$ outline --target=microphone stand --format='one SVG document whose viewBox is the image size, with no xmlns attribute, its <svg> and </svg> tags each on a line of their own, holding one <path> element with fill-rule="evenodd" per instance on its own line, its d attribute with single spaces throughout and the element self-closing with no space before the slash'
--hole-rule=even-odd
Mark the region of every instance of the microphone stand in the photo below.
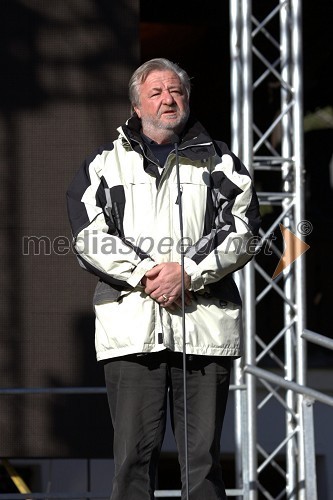
<svg viewBox="0 0 333 500">
<path fill-rule="evenodd" d="M 189 500 L 189 475 L 188 452 L 188 434 L 187 411 L 187 393 L 186 370 L 186 340 L 185 317 L 185 285 L 184 262 L 183 233 L 183 221 L 182 198 L 182 194 L 180 182 L 180 176 L 178 148 L 178 144 L 176 141 L 175 144 L 176 167 L 178 196 L 179 216 L 179 220 L 181 244 L 180 248 L 181 254 L 181 291 L 182 331 L 183 353 L 183 388 L 184 410 L 184 437 L 185 459 L 185 484 L 186 500 Z"/>
</svg>

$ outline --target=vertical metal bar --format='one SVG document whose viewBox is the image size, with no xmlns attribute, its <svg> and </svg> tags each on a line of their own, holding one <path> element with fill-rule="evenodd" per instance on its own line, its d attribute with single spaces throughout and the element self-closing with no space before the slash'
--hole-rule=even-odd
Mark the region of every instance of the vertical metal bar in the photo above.
<svg viewBox="0 0 333 500">
<path fill-rule="evenodd" d="M 291 4 L 291 27 L 292 49 L 292 66 L 293 70 L 292 79 L 295 103 L 293 109 L 294 139 L 295 179 L 295 195 L 296 203 L 295 208 L 296 224 L 300 224 L 304 219 L 304 155 L 303 132 L 303 93 L 302 70 L 302 19 L 301 0 L 293 0 Z M 297 370 L 297 382 L 302 385 L 306 385 L 306 342 L 302 337 L 302 333 L 305 327 L 305 269 L 304 256 L 297 258 L 295 263 L 296 277 L 296 292 L 297 314 L 296 334 Z M 304 439 L 299 438 L 299 461 L 298 480 L 301 489 L 299 493 L 299 500 L 307 498 L 306 492 L 303 486 L 306 480 L 305 472 L 306 451 L 304 448 Z M 303 422 L 303 398 L 300 394 L 298 397 L 298 408 L 300 431 L 300 437 L 304 435 Z M 303 236 L 298 233 L 298 238 Z"/>
<path fill-rule="evenodd" d="M 229 0 L 230 30 L 230 84 L 231 106 L 230 120 L 231 138 L 231 149 L 238 157 L 242 156 L 241 144 L 242 146 L 241 111 L 242 94 L 241 89 L 241 70 L 242 66 L 241 55 L 240 6 L 239 0 Z M 243 436 L 247 434 L 246 392 L 242 390 L 236 390 L 234 398 L 235 434 L 235 467 L 236 487 L 244 490 L 243 499 L 247 500 L 248 472 L 248 461 L 244 458 L 249 453 Z M 244 385 L 244 374 L 242 368 L 242 361 L 239 359 L 234 362 L 234 380 L 235 386 Z M 235 279 L 238 286 L 241 290 L 243 280 L 241 270 L 235 274 Z"/>
<path fill-rule="evenodd" d="M 303 397 L 302 406 L 303 413 L 304 431 L 302 435 L 304 443 L 305 457 L 305 489 L 306 493 L 305 496 L 306 500 L 317 500 L 317 486 L 316 473 L 315 450 L 314 425 L 313 420 L 313 405 L 314 401 L 307 397 Z"/>
<path fill-rule="evenodd" d="M 295 191 L 296 199 L 295 208 L 297 225 L 304 220 L 304 161 L 303 116 L 302 59 L 301 0 L 293 0 L 291 12 L 292 32 L 292 49 L 293 71 L 292 79 L 295 103 L 293 108 L 294 142 L 295 176 Z M 298 316 L 297 327 L 297 341 L 298 363 L 297 379 L 298 383 L 305 385 L 306 381 L 306 347 L 305 342 L 302 338 L 302 334 L 305 327 L 305 321 L 306 317 L 305 310 L 305 262 L 304 255 L 295 260 L 297 282 L 296 283 L 297 311 Z M 302 234 L 298 231 L 297 236 L 302 239 Z"/>
<path fill-rule="evenodd" d="M 292 86 L 290 62 L 291 60 L 291 39 L 289 19 L 290 19 L 290 1 L 280 0 L 280 42 L 281 52 L 280 56 L 281 64 L 281 76 L 284 83 L 281 87 L 280 95 L 281 97 L 281 109 L 283 116 L 281 123 L 281 153 L 283 158 L 292 158 L 292 112 L 285 112 L 293 98 L 291 91 Z M 291 499 L 297 495 L 297 477 L 296 456 L 297 452 L 296 441 L 296 437 L 292 437 L 287 443 L 286 452 L 286 462 L 287 482 L 286 487 L 287 497 Z M 284 338 L 285 352 L 285 378 L 291 381 L 295 381 L 294 325 L 286 329 Z M 286 412 L 286 435 L 294 435 L 295 426 L 297 425 L 294 416 L 296 412 L 296 394 L 289 389 L 286 393 L 286 401 L 287 407 L 295 411 Z M 290 193 L 294 190 L 293 181 L 295 176 L 293 162 L 288 161 L 284 161 L 282 165 L 282 170 L 283 192 Z M 284 270 L 284 291 L 291 304 L 295 302 L 294 292 L 295 286 L 294 266 Z M 294 312 L 293 308 L 286 300 L 284 303 L 284 325 L 291 325 L 293 320 Z M 294 209 L 291 213 L 287 213 L 283 220 L 284 226 L 293 231 L 294 219 Z M 282 203 L 283 209 L 285 209 L 289 202 L 288 197 Z"/>
<path fill-rule="evenodd" d="M 182 195 L 180 179 L 179 155 L 177 142 L 175 142 L 176 169 L 177 177 L 178 204 L 179 206 L 179 218 L 180 240 L 182 242 L 181 253 L 181 293 L 182 315 L 182 344 L 183 351 L 182 356 L 183 364 L 182 362 L 183 374 L 183 399 L 184 409 L 183 413 L 184 419 L 184 448 L 185 470 L 185 483 L 184 487 L 186 500 L 189 500 L 189 468 L 188 445 L 188 423 L 187 400 L 187 370 L 186 347 L 186 328 L 185 305 L 185 292 L 184 269 L 183 227 L 183 212 Z"/>
<path fill-rule="evenodd" d="M 243 127 L 242 142 L 242 159 L 249 170 L 253 175 L 253 167 L 252 163 L 253 153 L 253 112 L 252 105 L 253 89 L 252 64 L 251 12 L 252 3 L 248 0 L 242 0 L 241 5 L 241 27 L 242 35 L 241 46 L 242 68 L 242 123 Z M 248 457 L 248 482 L 250 486 L 249 491 L 248 500 L 257 500 L 257 467 L 256 424 L 256 379 L 247 373 L 245 377 L 247 389 L 247 405 Z M 255 307 L 254 278 L 254 267 L 253 262 L 247 265 L 244 270 L 245 282 L 245 290 L 244 305 L 246 321 L 245 324 L 245 362 L 250 365 L 255 364 Z"/>
<path fill-rule="evenodd" d="M 241 417 L 242 435 L 242 450 L 243 450 L 241 463 L 243 479 L 242 488 L 243 486 L 243 500 L 250 500 L 252 484 L 250 480 L 249 473 L 249 438 L 249 430 L 247 426 L 248 424 L 248 418 L 247 395 L 247 391 L 237 391 L 240 393 L 241 403 L 241 412 L 240 419 Z"/>
<path fill-rule="evenodd" d="M 242 143 L 241 116 L 241 104 L 242 100 L 241 85 L 241 69 L 242 65 L 240 47 L 241 43 L 240 22 L 240 7 L 239 0 L 229 0 L 230 18 L 230 84 L 231 106 L 231 118 L 230 122 L 231 130 L 231 149 L 237 156 L 242 157 L 241 145 Z"/>
<path fill-rule="evenodd" d="M 256 415 L 257 411 L 256 396 L 256 378 L 248 374 L 245 374 L 245 380 L 247 388 L 247 421 L 243 420 L 243 425 L 245 425 L 243 436 L 247 432 L 247 440 L 244 444 L 247 446 L 248 454 L 247 476 L 249 489 L 248 500 L 257 500 L 257 440 L 256 423 L 257 419 Z M 255 332 L 254 297 L 254 291 L 253 287 L 254 279 L 254 267 L 252 262 L 246 265 L 245 274 L 245 313 L 246 317 L 245 330 L 245 363 L 251 365 L 255 365 Z"/>
<path fill-rule="evenodd" d="M 241 29 L 242 33 L 241 46 L 242 72 L 241 73 L 242 94 L 243 98 L 242 103 L 242 128 L 243 126 L 242 141 L 243 149 L 242 154 L 242 158 L 251 174 L 253 173 L 252 163 L 253 151 L 253 119 L 252 98 L 253 94 L 252 71 L 252 50 L 251 27 L 251 2 L 247 0 L 242 0 L 241 5 Z"/>
</svg>

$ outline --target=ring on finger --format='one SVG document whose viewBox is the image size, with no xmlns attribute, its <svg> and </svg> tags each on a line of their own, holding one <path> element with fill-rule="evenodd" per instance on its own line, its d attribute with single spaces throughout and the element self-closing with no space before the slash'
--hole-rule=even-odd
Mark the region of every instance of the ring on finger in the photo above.
<svg viewBox="0 0 333 500">
<path fill-rule="evenodd" d="M 164 300 L 164 302 L 168 301 L 169 299 L 169 297 L 167 295 L 163 294 L 162 295 L 162 296 Z"/>
</svg>

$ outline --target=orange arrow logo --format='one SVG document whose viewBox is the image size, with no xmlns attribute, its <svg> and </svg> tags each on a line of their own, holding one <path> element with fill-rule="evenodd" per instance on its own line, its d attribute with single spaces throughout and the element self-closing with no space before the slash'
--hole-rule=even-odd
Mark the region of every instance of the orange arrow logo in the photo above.
<svg viewBox="0 0 333 500">
<path fill-rule="evenodd" d="M 310 246 L 281 224 L 279 224 L 280 229 L 284 240 L 284 251 L 273 274 L 272 279 L 274 279 L 280 274 L 291 264 L 299 257 L 307 251 L 310 247 Z"/>
</svg>

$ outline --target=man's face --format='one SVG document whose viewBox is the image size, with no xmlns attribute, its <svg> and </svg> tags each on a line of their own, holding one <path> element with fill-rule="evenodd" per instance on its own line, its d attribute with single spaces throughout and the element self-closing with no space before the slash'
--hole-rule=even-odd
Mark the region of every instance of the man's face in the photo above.
<svg viewBox="0 0 333 500">
<path fill-rule="evenodd" d="M 140 103 L 133 108 L 142 122 L 143 132 L 151 138 L 155 128 L 157 132 L 162 133 L 163 129 L 168 134 L 171 132 L 179 133 L 186 123 L 189 113 L 189 107 L 188 98 L 186 93 L 177 74 L 169 70 L 161 71 L 155 70 L 150 73 L 144 83 L 139 86 L 139 95 Z"/>
</svg>

